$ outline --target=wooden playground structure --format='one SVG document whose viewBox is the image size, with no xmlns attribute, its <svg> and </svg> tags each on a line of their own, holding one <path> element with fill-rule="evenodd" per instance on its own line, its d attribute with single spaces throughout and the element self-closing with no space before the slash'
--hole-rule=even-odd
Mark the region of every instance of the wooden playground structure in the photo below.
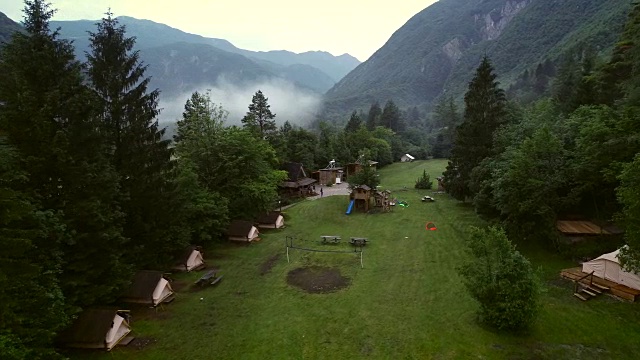
<svg viewBox="0 0 640 360">
<path fill-rule="evenodd" d="M 367 212 L 371 210 L 371 199 L 373 199 L 373 206 L 377 208 L 381 208 L 383 212 L 388 212 L 392 210 L 392 206 L 391 192 L 388 190 L 379 191 L 371 189 L 368 185 L 361 185 L 354 188 L 350 194 L 349 201 L 354 203 L 353 206 L 356 210 Z"/>
</svg>

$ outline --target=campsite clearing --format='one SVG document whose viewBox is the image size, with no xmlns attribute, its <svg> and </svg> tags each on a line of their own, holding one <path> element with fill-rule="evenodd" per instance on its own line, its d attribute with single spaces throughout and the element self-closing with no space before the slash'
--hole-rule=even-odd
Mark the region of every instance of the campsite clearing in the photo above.
<svg viewBox="0 0 640 360">
<path fill-rule="evenodd" d="M 469 225 L 483 225 L 470 206 L 429 190 L 413 190 L 413 183 L 425 168 L 434 180 L 444 169 L 447 161 L 435 160 L 393 164 L 381 170 L 381 189 L 391 189 L 395 198 L 417 205 L 422 197 L 429 194 L 438 200 L 426 206 L 397 207 L 390 213 L 367 214 L 360 212 L 344 215 L 348 196 L 332 196 L 312 201 L 304 201 L 287 210 L 287 228 L 262 234 L 263 241 L 243 247 L 226 244 L 205 251 L 206 258 L 215 257 L 215 263 L 226 279 L 214 288 L 205 288 L 198 292 L 180 291 L 171 305 L 159 310 L 173 313 L 167 318 L 137 320 L 133 313 L 132 332 L 136 337 L 156 339 L 142 350 L 129 347 L 116 347 L 110 354 L 97 352 L 67 353 L 72 359 L 128 359 L 145 360 L 176 359 L 313 359 L 396 358 L 479 359 L 635 359 L 640 351 L 640 304 L 620 302 L 604 295 L 585 303 L 573 297 L 573 284 L 559 277 L 560 270 L 578 265 L 545 250 L 523 244 L 517 245 L 540 271 L 544 287 L 540 316 L 530 334 L 520 335 L 495 333 L 475 322 L 477 305 L 467 293 L 456 270 L 467 256 L 464 243 Z M 287 283 L 288 274 L 295 269 L 309 267 L 338 269 L 341 276 L 350 280 L 348 286 L 329 293 L 308 293 Z M 285 236 L 295 236 L 299 245 L 310 248 L 328 249 L 317 241 L 325 234 L 340 234 L 343 238 L 366 237 L 372 242 L 364 248 L 364 269 L 356 253 L 314 253 L 290 250 L 290 264 L 285 257 Z M 203 272 L 176 274 L 177 281 L 195 282 Z M 330 250 L 354 250 L 347 240 L 331 246 Z M 437 224 L 437 231 L 425 231 L 426 222 Z"/>
</svg>

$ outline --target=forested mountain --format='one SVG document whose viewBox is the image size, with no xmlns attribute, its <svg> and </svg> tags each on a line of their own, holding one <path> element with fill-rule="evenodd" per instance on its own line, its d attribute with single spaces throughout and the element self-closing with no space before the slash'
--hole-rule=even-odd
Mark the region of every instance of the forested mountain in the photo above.
<svg viewBox="0 0 640 360">
<path fill-rule="evenodd" d="M 12 33 L 22 29 L 20 25 L 9 18 L 4 14 L 0 11 L 0 43 L 4 43 L 9 41 Z"/>
<path fill-rule="evenodd" d="M 535 0 L 441 0 L 418 13 L 392 35 L 388 42 L 372 56 L 334 86 L 326 95 L 326 117 L 346 119 L 349 113 L 356 109 L 366 110 L 374 101 L 384 102 L 391 98 L 402 108 L 421 106 L 430 111 L 437 98 L 444 94 L 460 99 L 480 59 L 485 55 L 491 58 L 502 86 L 506 88 L 526 71 L 534 71 L 538 65 L 547 61 L 557 64 L 563 55 L 589 47 L 602 55 L 610 50 L 625 21 L 630 5 L 630 1 L 572 0 L 555 1 Z"/>
<path fill-rule="evenodd" d="M 286 66 L 298 64 L 312 66 L 327 74 L 333 81 L 337 82 L 360 63 L 357 59 L 348 54 L 337 56 L 321 51 L 311 51 L 298 54 L 283 50 L 277 50 L 264 52 L 260 51 L 252 51 L 238 48 L 228 41 L 223 39 L 205 37 L 184 32 L 166 25 L 147 20 L 138 19 L 126 16 L 118 17 L 119 22 L 127 27 L 127 32 L 135 36 L 137 40 L 137 47 L 141 49 L 165 45 L 177 42 L 183 42 L 212 45 L 222 50 L 243 55 L 256 60 L 264 60 L 276 64 Z M 81 47 L 86 48 L 88 40 L 86 32 L 94 28 L 97 20 L 81 20 L 77 21 L 52 21 L 52 26 L 61 27 L 61 36 L 73 39 Z"/>
<path fill-rule="evenodd" d="M 210 68 L 199 68 L 197 62 L 191 62 L 192 66 L 183 68 L 187 73 L 177 72 L 172 85 L 184 86 L 188 84 L 181 80 L 183 74 L 187 79 L 203 72 L 208 72 L 208 79 L 237 69 L 236 64 L 230 64 L 224 61 L 230 59 L 239 59 L 238 55 L 245 57 L 240 63 L 249 64 L 247 69 L 249 76 L 242 81 L 250 80 L 256 67 L 260 67 L 265 74 L 269 73 L 273 77 L 280 77 L 312 90 L 323 93 L 359 64 L 358 60 L 346 54 L 337 57 L 325 52 L 317 51 L 298 54 L 287 51 L 256 52 L 237 48 L 227 40 L 205 37 L 184 32 L 166 25 L 147 20 L 136 19 L 131 17 L 121 16 L 118 21 L 127 27 L 127 32 L 137 38 L 136 47 L 144 51 L 143 60 L 150 64 L 163 62 L 152 55 L 159 54 L 166 60 L 162 52 L 172 47 L 179 47 L 183 51 L 192 51 L 181 54 L 185 58 L 195 58 L 205 53 L 215 53 L 220 55 L 221 62 L 215 66 L 220 73 L 212 73 Z M 74 41 L 78 58 L 82 59 L 88 45 L 87 32 L 95 28 L 96 20 L 81 20 L 77 21 L 52 21 L 52 27 L 60 27 L 61 36 Z M 160 87 L 163 92 L 172 91 L 174 87 Z M 182 42 L 192 46 L 175 45 Z M 152 70 L 152 79 L 158 75 Z"/>
</svg>

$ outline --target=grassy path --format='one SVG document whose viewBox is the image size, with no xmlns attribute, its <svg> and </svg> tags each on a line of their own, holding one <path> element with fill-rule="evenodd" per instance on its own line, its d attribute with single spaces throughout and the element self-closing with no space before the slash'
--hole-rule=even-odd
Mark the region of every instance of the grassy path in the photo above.
<svg viewBox="0 0 640 360">
<path fill-rule="evenodd" d="M 636 359 L 640 351 L 640 307 L 636 304 L 621 303 L 605 297 L 584 304 L 571 297 L 571 285 L 558 280 L 557 270 L 573 264 L 538 250 L 524 251 L 541 270 L 545 283 L 541 316 L 531 334 L 521 336 L 495 333 L 479 326 L 474 317 L 476 305 L 465 291 L 455 270 L 465 258 L 464 239 L 469 225 L 483 225 L 471 209 L 443 195 L 436 195 L 435 203 L 421 203 L 419 198 L 432 192 L 412 190 L 415 180 L 426 168 L 433 178 L 441 173 L 446 163 L 441 160 L 390 165 L 381 171 L 382 187 L 394 190 L 394 196 L 409 203 L 407 208 L 396 207 L 392 213 L 367 215 L 363 213 L 344 214 L 348 204 L 347 196 L 333 196 L 301 203 L 287 211 L 287 229 L 264 234 L 261 242 L 246 247 L 227 245 L 208 250 L 209 263 L 219 268 L 226 278 L 216 287 L 192 293 L 186 288 L 178 294 L 176 301 L 149 318 L 133 318 L 135 336 L 156 339 L 155 343 L 143 349 L 119 348 L 108 354 L 93 352 L 70 353 L 73 359 L 352 359 L 358 358 L 401 359 Z M 322 265 L 339 268 L 352 282 L 348 288 L 330 294 L 309 294 L 288 285 L 286 279 L 288 271 L 309 265 Z M 319 244 L 319 235 L 332 235 L 368 237 L 371 242 L 365 249 L 363 270 L 355 254 L 309 253 L 294 250 L 290 252 L 291 264 L 285 260 L 284 236 L 297 236 L 299 244 L 310 248 L 350 250 L 347 242 L 332 247 Z M 260 275 L 260 267 L 275 255 L 280 255 L 270 272 Z M 177 282 L 189 284 L 200 275 L 184 274 L 177 277 Z M 427 221 L 435 222 L 438 231 L 425 231 Z"/>
</svg>

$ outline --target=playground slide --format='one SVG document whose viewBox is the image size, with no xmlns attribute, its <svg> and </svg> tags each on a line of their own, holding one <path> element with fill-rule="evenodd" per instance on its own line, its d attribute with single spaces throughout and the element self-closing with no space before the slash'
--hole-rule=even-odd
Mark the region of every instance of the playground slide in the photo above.
<svg viewBox="0 0 640 360">
<path fill-rule="evenodd" d="M 346 212 L 347 215 L 349 215 L 352 211 L 354 204 L 355 200 L 353 198 L 350 202 L 350 203 Z"/>
</svg>

